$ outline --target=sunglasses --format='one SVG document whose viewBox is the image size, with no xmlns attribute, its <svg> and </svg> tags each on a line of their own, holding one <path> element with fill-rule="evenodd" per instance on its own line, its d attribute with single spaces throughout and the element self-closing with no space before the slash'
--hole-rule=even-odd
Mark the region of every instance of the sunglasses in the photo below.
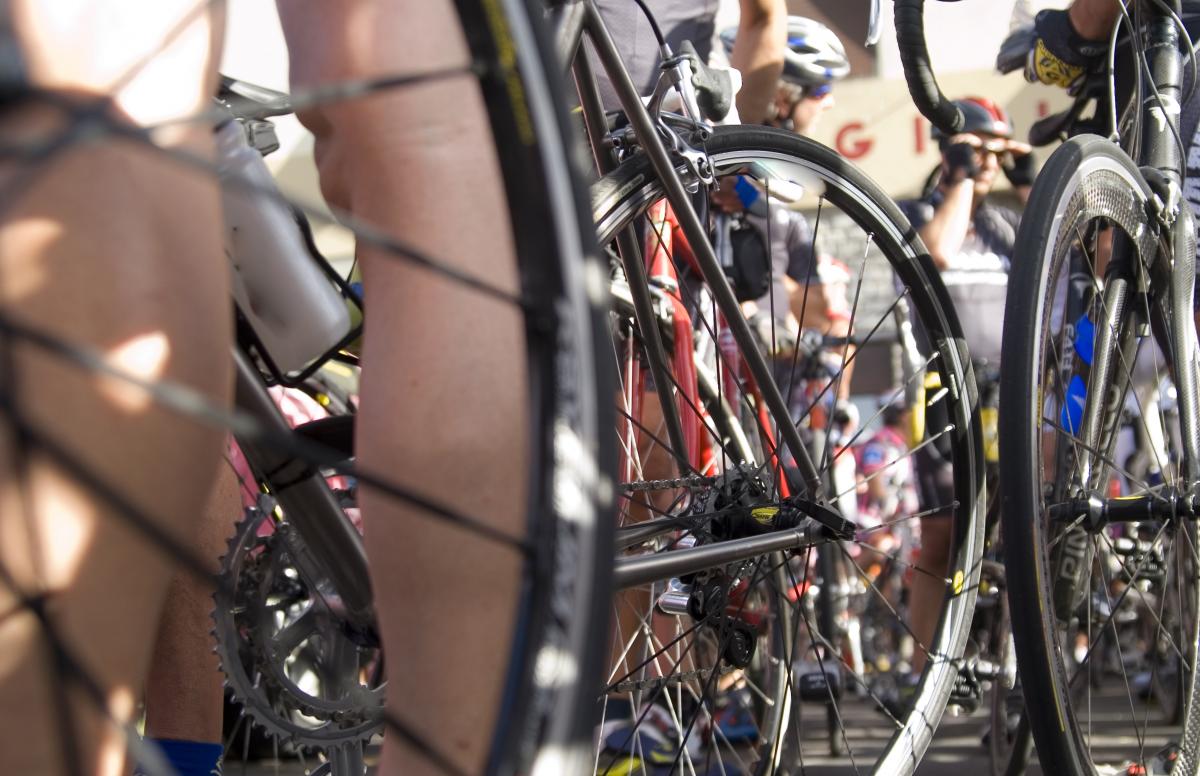
<svg viewBox="0 0 1200 776">
<path fill-rule="evenodd" d="M 1002 138 L 981 138 L 983 142 L 982 146 L 974 148 L 974 151 L 982 158 L 985 154 L 996 157 L 1001 167 L 1010 168 L 1014 165 L 1014 159 L 1013 155 L 1008 147 L 1007 141 Z"/>
<path fill-rule="evenodd" d="M 1009 153 L 1008 144 L 1006 140 L 1002 138 L 991 138 L 984 140 L 981 150 L 985 150 L 990 153 L 998 155 Z"/>
</svg>

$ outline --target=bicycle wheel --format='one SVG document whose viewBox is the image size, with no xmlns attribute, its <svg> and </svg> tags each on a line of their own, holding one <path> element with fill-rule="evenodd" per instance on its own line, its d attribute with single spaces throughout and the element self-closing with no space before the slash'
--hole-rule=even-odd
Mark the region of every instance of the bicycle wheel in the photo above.
<svg viewBox="0 0 1200 776">
<path fill-rule="evenodd" d="M 957 323 L 931 262 L 894 205 L 874 185 L 831 151 L 791 133 L 759 127 L 720 127 L 703 143 L 719 182 L 739 178 L 762 191 L 812 206 L 812 250 L 825 249 L 823 229 L 837 229 L 839 254 L 850 266 L 849 347 L 831 346 L 836 368 L 817 391 L 798 390 L 821 342 L 803 354 L 774 347 L 786 337 L 781 328 L 760 334 L 764 349 L 777 353 L 775 383 L 792 406 L 793 418 L 772 418 L 721 320 L 742 311 L 717 310 L 662 213 L 662 190 L 644 157 L 634 155 L 593 187 L 593 208 L 602 245 L 610 245 L 618 302 L 614 316 L 612 357 L 622 377 L 617 409 L 623 492 L 618 530 L 618 587 L 605 716 L 598 735 L 597 772 L 640 772 L 670 766 L 688 772 L 777 773 L 830 764 L 827 717 L 852 763 L 890 773 L 912 772 L 929 742 L 956 678 L 971 619 L 982 544 L 982 456 L 973 376 L 957 335 Z M 947 513 L 955 538 L 948 574 L 936 574 L 940 625 L 915 648 L 929 657 L 910 702 L 899 708 L 881 695 L 907 665 L 899 655 L 856 673 L 846 660 L 835 612 L 822 610 L 817 551 L 840 553 L 847 578 L 893 615 L 889 626 L 898 634 L 912 629 L 895 604 L 901 591 L 876 587 L 874 573 L 901 555 L 871 540 L 897 527 L 892 523 L 861 531 L 846 543 L 815 537 L 800 549 L 747 551 L 748 543 L 775 541 L 781 534 L 773 516 L 787 512 L 804 487 L 790 476 L 791 458 L 777 443 L 779 423 L 795 423 L 814 439 L 855 361 L 878 344 L 890 355 L 900 336 L 896 309 L 906 304 L 923 341 L 919 369 L 906 376 L 909 386 L 941 383 L 927 397 L 929 417 L 941 417 L 920 444 L 937 447 L 951 471 L 953 499 L 930 510 Z M 661 365 L 637 324 L 620 261 L 650 258 L 655 315 L 667 351 Z M 632 583 L 624 573 L 634 564 L 665 564 L 701 551 L 728 551 L 737 556 L 676 573 L 657 566 Z M 863 432 L 845 433 L 817 447 L 820 471 L 853 463 L 851 449 Z M 858 485 L 852 475 L 844 493 L 825 486 L 806 497 L 824 506 L 853 495 Z M 663 406 L 674 407 L 686 433 L 668 428 Z M 799 309 L 812 302 L 809 283 L 790 297 Z M 910 462 L 911 450 L 878 475 Z"/>
<path fill-rule="evenodd" d="M 986 613 L 987 630 L 978 639 L 987 645 L 986 659 L 994 662 L 995 673 L 989 699 L 989 727 L 987 733 L 987 744 L 991 773 L 995 776 L 1016 776 L 1025 772 L 1033 747 L 1028 721 L 1024 714 L 1023 692 L 1016 680 L 1016 660 L 1012 637 L 1009 604 L 1004 584 L 1002 567 L 993 569 L 987 564 L 998 566 L 995 561 L 986 561 L 983 575 L 988 585 L 981 584 L 981 596 L 989 595 Z M 984 604 L 980 603 L 977 611 L 984 609 Z"/>
<path fill-rule="evenodd" d="M 594 355 L 607 341 L 600 273 L 593 266 L 591 226 L 569 156 L 571 132 L 558 95 L 557 64 L 536 21 L 541 11 L 525 1 L 457 2 L 470 60 L 456 73 L 415 73 L 345 84 L 325 84 L 315 93 L 294 96 L 306 108 L 402 88 L 426 89 L 444 78 L 476 79 L 499 165 L 519 278 L 507 291 L 462 271 L 444 257 L 425 255 L 344 212 L 340 220 L 364 243 L 391 249 L 396 259 L 446 279 L 481 303 L 503 305 L 519 322 L 520 340 L 512 359 L 527 366 L 520 411 L 530 419 L 520 444 L 530 464 L 515 484 L 523 509 L 520 530 L 511 536 L 488 528 L 487 515 L 453 509 L 402 482 L 400 461 L 393 472 L 338 468 L 357 477 L 360 493 L 387 494 L 422 511 L 411 531 L 459 531 L 444 549 L 445 574 L 455 575 L 464 542 L 492 542 L 496 553 L 512 559 L 520 579 L 504 611 L 511 611 L 512 630 L 496 634 L 494 648 L 505 666 L 487 692 L 497 698 L 494 729 L 487 730 L 487 773 L 578 773 L 590 766 L 593 703 L 603 655 L 598 644 L 606 623 L 612 520 L 601 516 L 610 505 L 611 413 L 607 363 Z M 133 431 L 84 418 L 75 451 L 54 424 L 36 425 L 49 417 L 30 390 L 19 392 L 5 379 L 0 469 L 7 498 L 11 477 L 20 482 L 26 455 L 45 460 L 73 476 L 108 513 L 102 536 L 129 533 L 159 555 L 150 564 L 161 576 L 164 557 L 211 585 L 212 558 L 202 558 L 182 540 L 178 516 L 156 514 L 143 494 L 127 495 L 98 435 L 112 441 Z M 74 746 L 85 730 L 72 724 L 72 717 L 116 715 L 134 749 L 140 739 L 131 716 L 142 677 L 114 678 L 85 638 L 64 642 L 58 611 L 30 625 L 43 637 L 47 676 L 56 675 L 46 709 L 33 710 L 30 699 L 9 695 L 0 699 L 62 727 L 37 738 Z M 6 373 L 37 374 L 48 360 L 62 370 L 78 369 L 93 383 L 97 368 L 114 373 L 87 334 L 30 317 L 6 300 L 2 315 Z M 233 425 L 243 440 L 281 451 L 294 459 L 293 472 L 266 472 L 278 491 L 332 459 L 309 439 L 280 434 L 244 411 L 233 418 L 179 383 L 167 381 L 146 390 L 161 412 L 182 415 L 177 424 Z M 203 161 L 154 146 L 150 133 L 136 133 L 90 103 L 74 106 L 55 95 L 33 94 L 61 111 L 61 119 L 90 127 L 91 149 L 113 137 L 164 163 L 207 175 L 216 173 Z M 385 729 L 444 767 L 454 756 L 413 731 L 421 726 L 388 714 Z M 281 564 L 258 592 L 266 596 L 279 591 L 296 570 Z M 133 751 L 148 773 L 167 773 L 152 751 Z M 15 772 L 54 773 L 61 760 L 13 766 Z M 306 655 L 266 649 L 254 659 L 295 662 Z M 10 610 L 5 586 L 5 625 L 33 619 L 19 605 Z M 372 637 L 367 629 L 341 635 L 351 650 Z M 388 654 L 388 665 L 427 669 L 402 654 Z M 65 758 L 67 773 L 91 772 L 84 743 L 85 763 Z M 112 713 L 107 693 L 119 690 L 128 710 Z M 461 637 L 461 619 L 455 633 L 429 634 L 448 644 Z M 341 604 L 337 592 L 322 588 L 320 594 L 334 608 Z M 28 161 L 31 167 L 58 161 L 52 152 Z M 39 597 L 16 600 L 41 615 Z M 134 643 L 153 637 L 135 631 L 121 636 Z M 0 761 L 26 754 L 3 746 Z M 117 583 L 105 603 L 124 601 Z M 11 192 L 5 206 L 20 205 L 23 194 Z M 179 436 L 170 445 L 187 449 L 190 437 Z M 69 595 L 62 594 L 55 609 L 68 607 Z M 311 551 L 320 537 L 304 536 Z M 418 711 L 431 701 L 412 698 Z M 207 110 L 196 122 L 210 122 L 213 114 Z"/>
<path fill-rule="evenodd" d="M 1146 223 L 1151 192 L 1134 164 L 1115 145 L 1099 137 L 1082 136 L 1065 143 L 1049 160 L 1020 227 L 1006 316 L 1001 393 L 1001 470 L 1007 582 L 1020 672 L 1031 726 L 1043 770 L 1063 774 L 1095 773 L 1107 765 L 1147 764 L 1164 745 L 1180 740 L 1184 720 L 1150 700 L 1168 665 L 1189 665 L 1194 653 L 1196 585 L 1194 529 L 1159 507 L 1170 494 L 1192 492 L 1175 460 L 1156 460 L 1152 475 L 1132 476 L 1113 455 L 1123 408 L 1140 402 L 1138 386 L 1166 386 L 1175 381 L 1172 362 L 1153 347 L 1156 339 L 1168 354 L 1171 300 L 1163 282 L 1139 294 L 1138 267 L 1154 268 L 1160 248 L 1155 225 Z M 1179 438 L 1166 414 L 1135 413 L 1150 438 Z M 1146 506 L 1139 516 L 1121 515 L 1121 504 Z M 1106 713 L 1121 716 L 1119 729 L 1105 723 Z M 1180 701 L 1194 716 L 1193 699 L 1184 694 Z M 1180 762 L 1195 756 L 1187 741 Z M 1190 684 L 1179 678 L 1174 686 L 1182 693 Z M 1080 509 L 1090 497 L 1093 508 Z"/>
</svg>

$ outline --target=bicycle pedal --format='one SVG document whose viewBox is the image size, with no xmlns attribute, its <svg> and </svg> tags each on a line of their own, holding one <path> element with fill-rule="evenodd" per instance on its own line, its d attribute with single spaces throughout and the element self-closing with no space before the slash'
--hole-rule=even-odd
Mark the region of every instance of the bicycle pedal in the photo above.
<svg viewBox="0 0 1200 776">
<path fill-rule="evenodd" d="M 983 688 L 979 677 L 976 673 L 974 668 L 960 670 L 956 678 L 950 693 L 947 705 L 955 713 L 969 715 L 978 709 L 982 702 Z"/>
<path fill-rule="evenodd" d="M 841 694 L 841 684 L 839 675 L 831 669 L 799 673 L 799 693 L 802 701 L 827 702 L 840 700 Z"/>
<path fill-rule="evenodd" d="M 973 672 L 976 679 L 983 681 L 993 681 L 1001 676 L 1003 668 L 1000 663 L 982 659 L 977 659 L 973 666 Z"/>
<path fill-rule="evenodd" d="M 667 590 L 658 597 L 657 604 L 658 609 L 666 615 L 683 616 L 688 615 L 688 605 L 692 595 L 692 585 L 681 582 L 678 578 L 672 578 L 668 584 Z"/>
</svg>

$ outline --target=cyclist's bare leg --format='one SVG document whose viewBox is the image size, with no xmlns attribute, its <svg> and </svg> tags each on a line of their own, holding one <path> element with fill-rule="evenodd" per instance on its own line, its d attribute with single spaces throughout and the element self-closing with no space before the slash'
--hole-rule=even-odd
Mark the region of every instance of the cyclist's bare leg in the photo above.
<svg viewBox="0 0 1200 776">
<path fill-rule="evenodd" d="M 379 472 L 440 503 L 519 537 L 523 536 L 528 453 L 527 394 L 521 320 L 516 310 L 410 265 L 383 250 L 360 242 L 368 320 L 364 343 L 358 459 L 363 469 Z M 511 549 L 445 524 L 419 510 L 364 487 L 360 494 L 389 672 L 388 698 L 391 715 L 470 774 L 483 770 L 509 656 L 521 557 Z M 499 171 L 474 76 L 462 76 L 317 109 L 301 117 L 317 136 L 316 156 L 326 198 L 355 216 L 404 239 L 436 258 L 511 291 L 517 290 L 515 259 Z M 362 0 L 282 0 L 278 3 L 292 56 L 292 89 L 366 76 L 429 71 L 469 63 L 452 4 L 443 0 L 391 4 Z M 413 774 L 442 772 L 395 733 L 387 737 L 381 772 Z"/>
<path fill-rule="evenodd" d="M 924 669 L 927 657 L 925 649 L 933 640 L 934 633 L 947 589 L 945 580 L 948 568 L 952 537 L 953 520 L 950 515 L 938 515 L 921 519 L 921 544 L 920 555 L 912 580 L 910 604 L 912 633 L 917 642 L 913 656 L 913 673 L 918 676 Z"/>
<path fill-rule="evenodd" d="M 121 366 L 147 378 L 163 377 L 185 383 L 222 402 L 228 393 L 228 284 L 219 231 L 219 203 L 212 178 L 149 153 L 136 143 L 94 139 L 44 161 L 0 211 L 0 295 L 3 315 L 104 353 Z M 61 666 L 56 666 L 41 627 L 19 604 L 12 582 L 26 595 L 44 595 L 49 619 L 64 644 L 97 685 L 108 713 L 122 721 L 132 717 L 150 655 L 158 612 L 172 563 L 88 489 L 43 454 L 19 445 L 11 424 L 0 420 L 0 563 L 7 577 L 0 585 L 0 767 L 3 773 L 58 773 L 73 750 L 81 773 L 119 774 L 124 756 L 123 738 Z M 223 435 L 156 407 L 146 396 L 17 345 L 3 392 L 25 422 L 56 443 L 182 542 L 186 540 L 212 484 Z M 116 0 L 10 1 L 34 82 L 83 96 L 102 95 L 126 68 L 159 50 L 167 33 L 195 8 L 196 0 L 169 0 L 132 4 Z M 207 74 L 221 19 L 205 9 L 117 95 L 111 111 L 143 125 L 202 108 L 212 84 Z M 61 114 L 23 106 L 0 118 L 0 135 L 40 137 L 62 125 Z M 160 139 L 175 147 L 206 153 L 210 129 L 183 127 Z M 22 168 L 12 162 L 0 168 L 0 187 L 15 184 Z"/>
<path fill-rule="evenodd" d="M 614 681 L 619 680 L 658 653 L 676 639 L 676 620 L 668 615 L 654 614 L 650 624 L 643 620 L 651 609 L 648 589 L 636 589 L 618 592 L 614 598 L 615 627 L 613 632 L 610 664 L 616 675 L 605 678 Z M 668 448 L 664 446 L 669 435 L 666 426 L 659 391 L 647 390 L 641 394 L 639 420 L 640 428 L 627 429 L 635 440 L 636 449 L 629 454 L 631 466 L 625 474 L 631 480 L 656 480 L 673 479 L 680 476 L 680 468 Z M 670 514 L 680 494 L 680 490 L 663 488 L 645 492 L 634 492 L 622 501 L 619 520 L 623 527 Z M 666 674 L 673 662 L 664 655 L 650 664 L 650 671 Z M 632 409 L 619 400 L 622 411 L 632 414 Z"/>
<path fill-rule="evenodd" d="M 152 738 L 221 743 L 223 706 L 223 679 L 217 658 L 213 651 L 211 634 L 212 584 L 189 573 L 178 573 L 169 585 L 145 688 L 146 735 Z M 242 504 L 237 476 L 228 465 L 222 464 L 217 481 L 201 519 L 195 545 L 196 551 L 211 563 L 215 573 L 218 558 L 224 551 Z"/>
</svg>

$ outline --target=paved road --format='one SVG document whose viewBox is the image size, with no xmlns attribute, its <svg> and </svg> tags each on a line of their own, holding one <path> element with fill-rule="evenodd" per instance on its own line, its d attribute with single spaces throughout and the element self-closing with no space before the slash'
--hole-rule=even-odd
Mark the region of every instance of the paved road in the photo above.
<svg viewBox="0 0 1200 776">
<path fill-rule="evenodd" d="M 988 726 L 988 711 L 986 705 L 971 716 L 948 716 L 943 719 L 930 750 L 917 770 L 918 776 L 989 776 L 991 765 L 982 737 Z M 1149 725 L 1144 742 L 1139 742 L 1134 731 L 1139 727 L 1144 727 L 1146 707 L 1139 702 L 1135 708 L 1140 723 L 1136 726 L 1130 723 L 1131 711 L 1127 696 L 1113 692 L 1093 696 L 1093 743 L 1097 761 L 1119 762 L 1127 760 L 1140 750 L 1151 756 L 1168 743 L 1168 733 L 1163 726 Z M 879 750 L 890 732 L 881 722 L 881 715 L 865 709 L 847 710 L 848 720 L 847 748 L 864 754 Z M 814 776 L 848 776 L 859 773 L 869 773 L 869 767 L 860 768 L 848 757 L 813 756 L 805 757 L 805 773 Z M 1025 773 L 1029 776 L 1043 776 L 1035 752 Z M 805 748 L 810 753 L 826 753 L 823 739 Z"/>
<path fill-rule="evenodd" d="M 987 711 L 984 707 L 972 716 L 947 716 L 940 727 L 930 750 L 916 772 L 921 776 L 988 776 L 991 770 L 988 755 L 980 740 L 987 724 Z M 1106 746 L 1115 761 L 1121 752 L 1135 751 L 1138 744 L 1132 733 L 1128 701 L 1112 697 L 1096 699 L 1094 718 L 1097 747 Z M 845 709 L 848 725 L 847 750 L 866 755 L 882 746 L 889 733 L 884 717 L 864 707 Z M 848 756 L 830 758 L 824 737 L 816 737 L 805 746 L 804 773 L 813 776 L 849 776 L 860 773 L 869 773 L 869 769 Z M 296 762 L 282 763 L 259 763 L 244 768 L 240 763 L 228 763 L 225 769 L 226 776 L 303 776 L 305 769 Z M 1156 752 L 1167 740 L 1162 728 L 1151 726 L 1145 748 L 1148 753 Z M 824 719 L 824 708 L 807 704 L 801 709 L 806 721 L 812 716 L 819 732 Z M 1043 776 L 1035 756 L 1026 773 L 1030 776 Z M 1144 713 L 1144 708 L 1138 708 L 1139 716 Z"/>
</svg>

